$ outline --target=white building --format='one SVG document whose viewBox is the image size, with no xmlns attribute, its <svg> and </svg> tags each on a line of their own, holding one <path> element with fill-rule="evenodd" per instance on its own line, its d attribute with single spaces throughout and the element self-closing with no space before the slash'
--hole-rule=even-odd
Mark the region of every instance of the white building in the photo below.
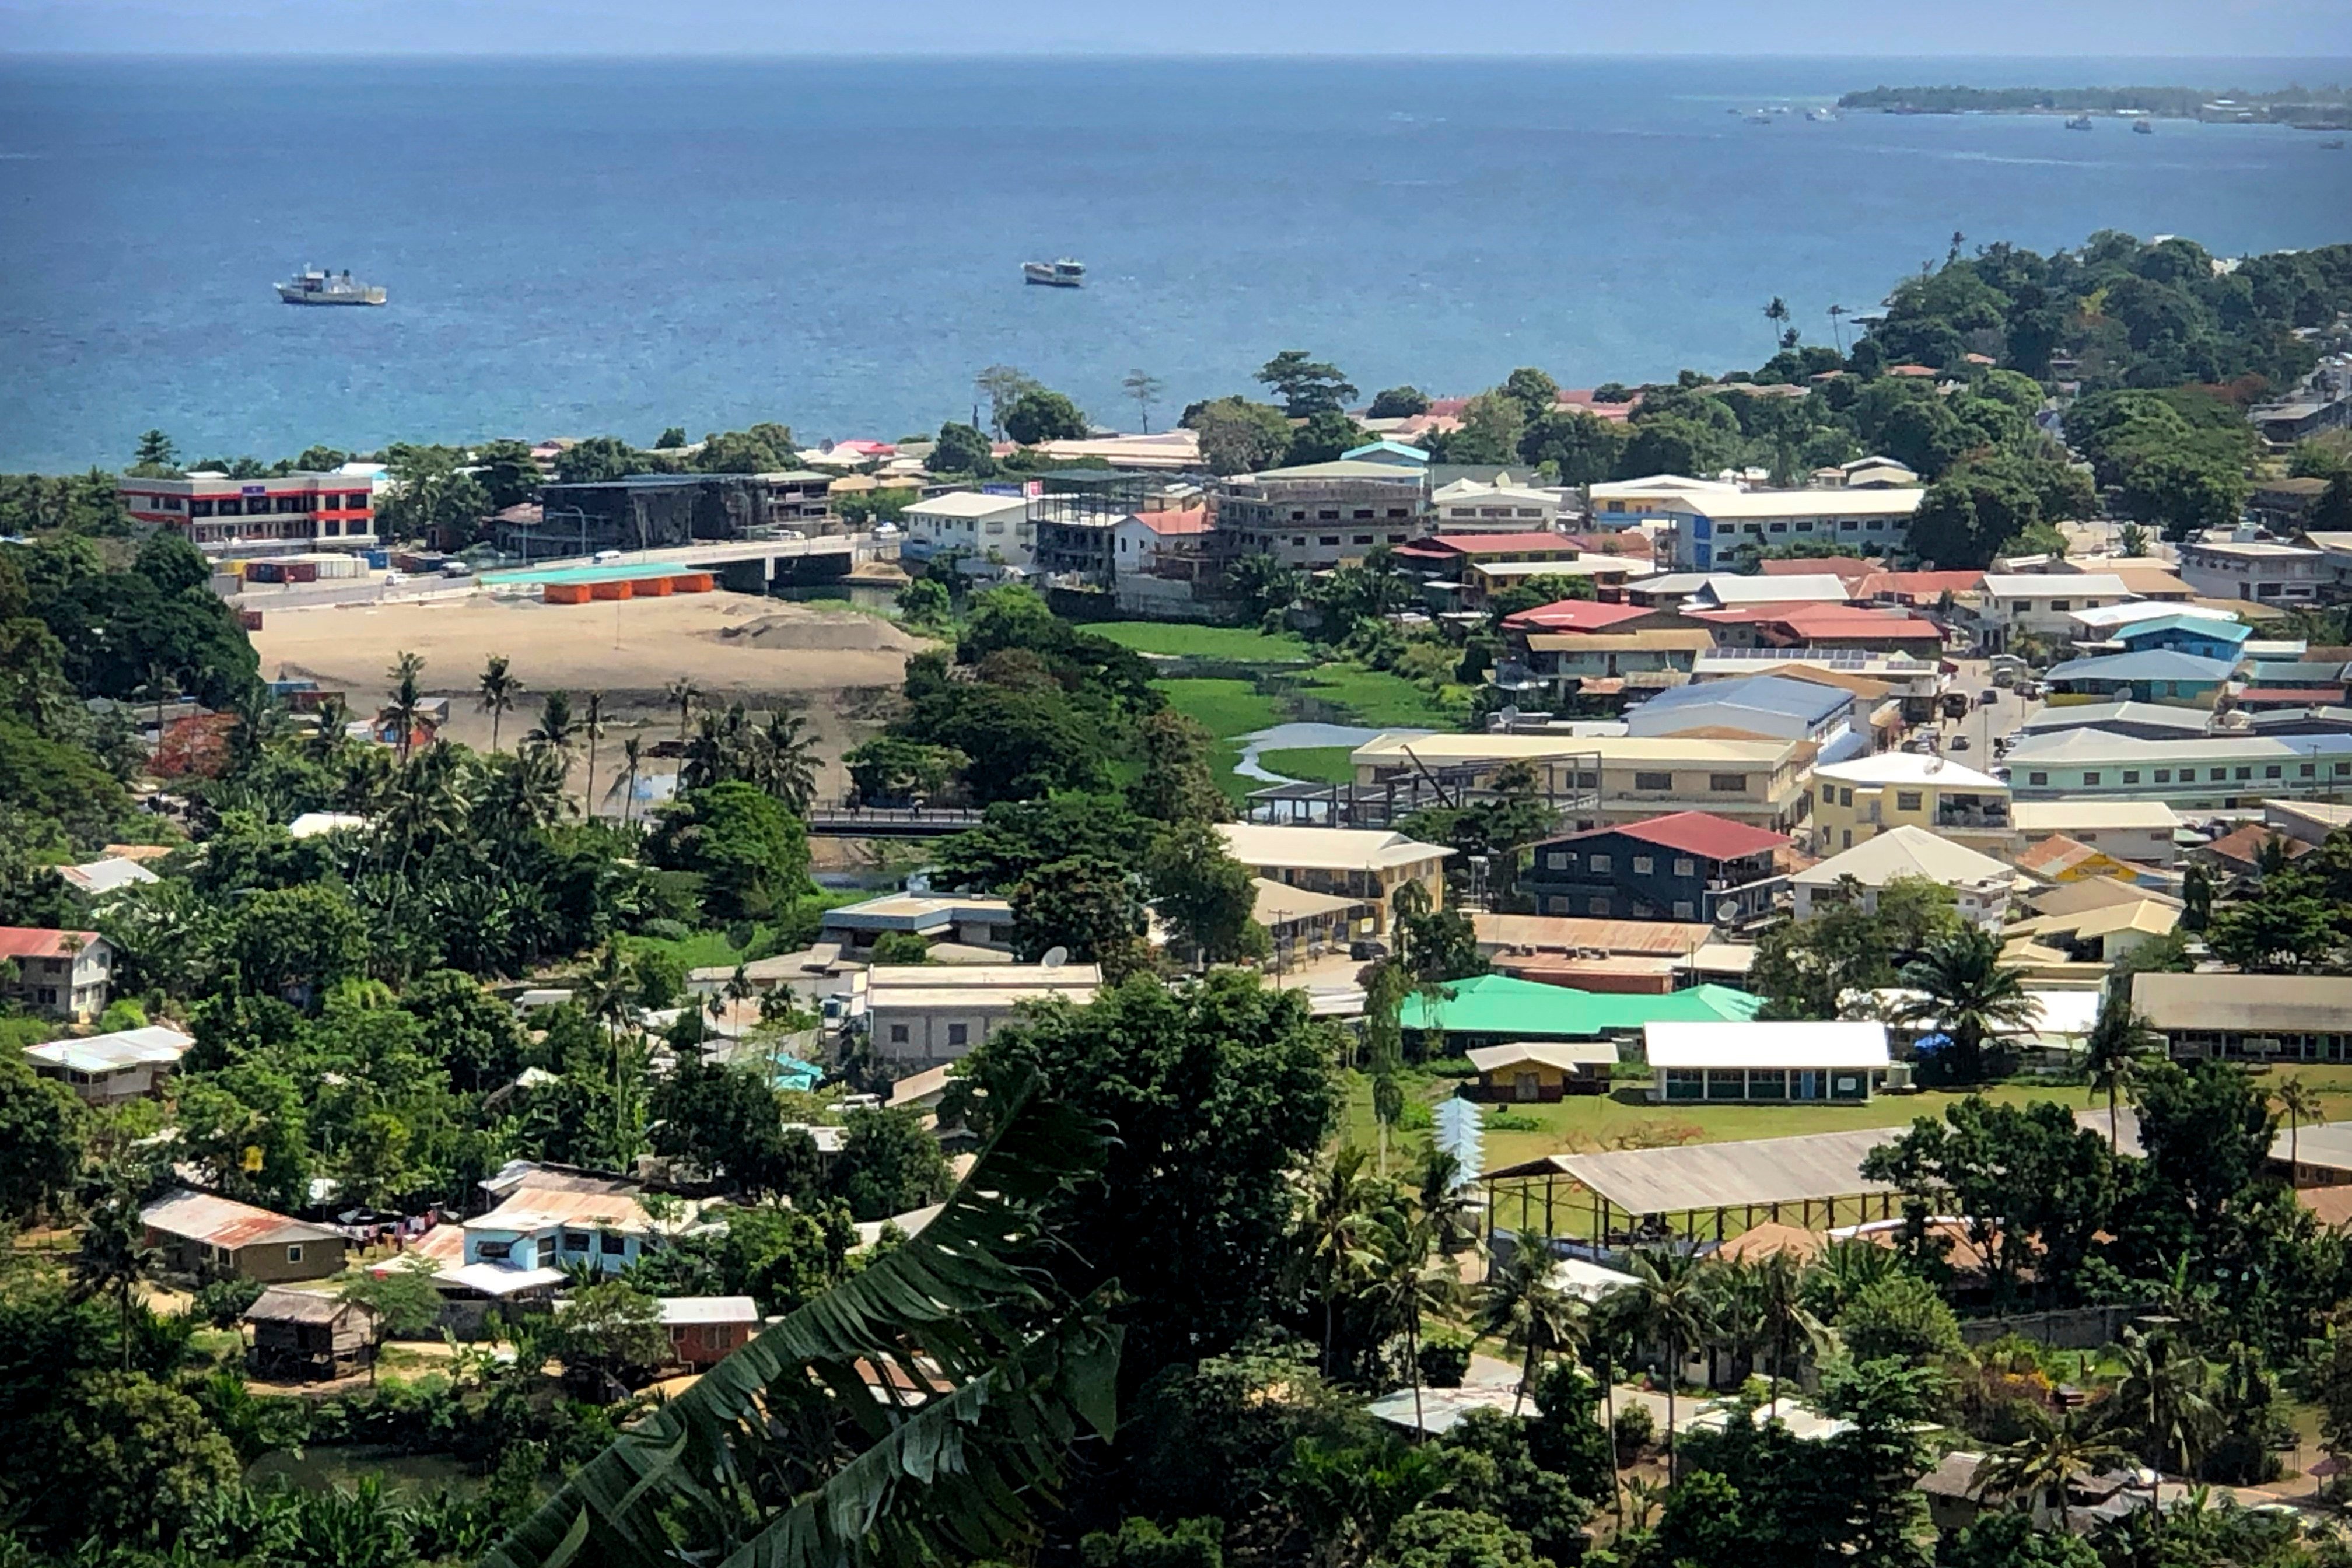
<svg viewBox="0 0 2352 1568">
<path fill-rule="evenodd" d="M 1721 497 L 1740 494 L 1740 487 L 1730 482 L 1674 475 L 1658 475 L 1633 480 L 1599 482 L 1586 487 L 1590 513 L 1595 524 L 1610 527 L 1628 527 L 1645 522 L 1667 521 L 1670 503 L 1699 497 Z"/>
<path fill-rule="evenodd" d="M 159 1025 L 86 1037 L 63 1039 L 26 1047 L 26 1058 L 37 1072 L 66 1083 L 83 1100 L 101 1105 L 152 1095 L 194 1042 L 192 1037 Z"/>
<path fill-rule="evenodd" d="M 968 570 L 980 571 L 991 564 L 1026 573 L 1034 563 L 1034 533 L 1026 498 L 954 490 L 911 504 L 902 513 L 901 559 L 921 564 L 942 553 L 957 553 L 968 558 Z"/>
<path fill-rule="evenodd" d="M 1078 1006 L 1092 1001 L 1100 983 L 1100 971 L 1094 964 L 1002 964 L 880 966 L 866 972 L 850 1002 L 853 1017 L 863 1014 L 874 1061 L 895 1079 L 960 1059 L 985 1040 L 996 1028 L 1015 1020 L 1024 1005 L 1058 997 Z"/>
<path fill-rule="evenodd" d="M 1653 1073 L 1652 1099 L 1673 1104 L 1770 1102 L 1864 1102 L 1891 1063 L 1885 1025 L 1868 1021 L 1749 1022 L 1653 1022 L 1643 1026 L 1645 1059 Z"/>
<path fill-rule="evenodd" d="M 2126 603 L 2136 597 L 2118 576 L 2109 574 L 1988 574 L 1984 580 L 1976 616 L 1980 630 L 1980 645 L 1986 652 L 2004 652 L 2021 635 L 2072 640 L 2081 627 L 2075 614 Z"/>
<path fill-rule="evenodd" d="M 137 861 L 115 857 L 108 857 L 82 864 L 60 868 L 59 875 L 68 885 L 97 900 L 101 900 L 134 886 L 159 882 L 160 877 Z"/>
<path fill-rule="evenodd" d="M 2008 865 L 1916 826 L 1903 826 L 1891 828 L 1791 876 L 1795 919 L 1807 920 L 1837 898 L 1840 885 L 1850 879 L 1859 886 L 1862 908 L 1874 912 L 1880 890 L 1899 879 L 1926 879 L 1952 889 L 1961 918 L 1997 934 L 2006 922 L 2011 895 L 2017 875 Z"/>
<path fill-rule="evenodd" d="M 2017 831 L 2029 845 L 2059 835 L 2090 847 L 2117 859 L 2159 867 L 2171 867 L 2179 856 L 2176 837 L 2183 824 L 2172 807 L 2159 801 L 2070 800 L 2019 801 L 2011 807 Z"/>
<path fill-rule="evenodd" d="M 2325 550 L 2269 542 L 2234 541 L 2221 542 L 2184 542 L 2178 546 L 2179 577 L 2201 596 L 2270 603 L 2314 603 L 2335 582 L 2336 573 Z"/>
<path fill-rule="evenodd" d="M 1513 484 L 1508 474 L 1498 476 L 1500 482 L 1490 484 L 1465 478 L 1438 488 L 1430 500 L 1435 528 L 1440 533 L 1486 531 L 1539 531 L 1553 530 L 1563 504 L 1562 493 Z"/>
</svg>

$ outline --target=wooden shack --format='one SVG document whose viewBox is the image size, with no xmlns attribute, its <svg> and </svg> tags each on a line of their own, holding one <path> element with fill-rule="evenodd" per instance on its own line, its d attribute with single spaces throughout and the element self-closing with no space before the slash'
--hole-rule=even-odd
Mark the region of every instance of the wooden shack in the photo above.
<svg viewBox="0 0 2352 1568">
<path fill-rule="evenodd" d="M 377 1314 L 373 1308 L 358 1301 L 284 1288 L 269 1288 L 242 1315 L 242 1321 L 250 1331 L 248 1370 L 256 1375 L 277 1380 L 299 1378 L 331 1379 L 368 1365 L 374 1353 Z"/>
</svg>

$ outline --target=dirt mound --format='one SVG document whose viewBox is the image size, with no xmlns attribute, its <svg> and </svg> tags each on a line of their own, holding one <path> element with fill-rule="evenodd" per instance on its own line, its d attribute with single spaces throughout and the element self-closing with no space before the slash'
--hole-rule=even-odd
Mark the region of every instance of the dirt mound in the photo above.
<svg viewBox="0 0 2352 1568">
<path fill-rule="evenodd" d="M 718 635 L 723 639 L 776 651 L 915 653 L 926 646 L 924 641 L 877 617 L 859 614 L 788 611 L 769 614 L 722 628 Z"/>
</svg>

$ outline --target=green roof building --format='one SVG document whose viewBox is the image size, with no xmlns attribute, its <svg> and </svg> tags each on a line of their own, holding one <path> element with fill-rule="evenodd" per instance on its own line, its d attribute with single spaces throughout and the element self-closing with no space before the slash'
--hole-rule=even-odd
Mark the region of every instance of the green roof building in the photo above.
<svg viewBox="0 0 2352 1568">
<path fill-rule="evenodd" d="M 1639 1035 L 1648 1024 L 1659 1022 L 1746 1022 L 1753 1019 L 1764 1005 L 1760 997 L 1724 986 L 1706 984 L 1662 994 L 1597 993 L 1490 973 L 1447 984 L 1434 1003 L 1417 994 L 1405 998 L 1400 1022 L 1406 1032 L 1442 1032 L 1449 1051 L 1517 1041 L 1581 1039 Z"/>
</svg>

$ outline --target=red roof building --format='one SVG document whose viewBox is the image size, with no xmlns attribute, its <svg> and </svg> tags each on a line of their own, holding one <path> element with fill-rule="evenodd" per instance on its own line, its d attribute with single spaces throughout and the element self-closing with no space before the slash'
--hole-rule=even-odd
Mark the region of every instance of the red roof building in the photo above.
<svg viewBox="0 0 2352 1568">
<path fill-rule="evenodd" d="M 1938 375 L 1938 372 L 1932 367 L 1916 363 L 1905 363 L 1888 367 L 1885 373 L 1889 375 L 1915 378 L 1933 378 Z"/>
<path fill-rule="evenodd" d="M 1507 634 L 1595 634 L 1618 628 L 1646 616 L 1655 616 L 1660 626 L 1673 625 L 1671 613 L 1627 604 L 1573 599 L 1559 601 L 1515 614 L 1503 621 L 1501 629 Z"/>
<path fill-rule="evenodd" d="M 1587 415 L 1612 423 L 1626 423 L 1641 401 L 1638 393 L 1626 402 L 1609 403 L 1597 400 L 1592 389 L 1562 389 L 1556 391 L 1555 405 L 1562 410 Z"/>
<path fill-rule="evenodd" d="M 1914 606 L 1933 605 L 1947 593 L 1957 595 L 1974 592 L 1981 588 L 1985 574 L 1980 571 L 1944 571 L 1874 572 L 1863 577 L 1856 585 L 1853 596 L 1858 600 L 1897 604 Z"/>
<path fill-rule="evenodd" d="M 1893 611 L 1818 603 L 1796 603 L 1684 612 L 1684 619 L 1706 625 L 1715 631 L 1718 646 L 1758 647 L 1844 647 L 1909 653 L 1929 658 L 1941 653 L 1944 634 L 1933 622 Z"/>
<path fill-rule="evenodd" d="M 101 941 L 100 934 L 93 931 L 69 931 L 43 928 L 0 927 L 0 960 L 69 958 Z"/>
<path fill-rule="evenodd" d="M 1789 846 L 1792 842 L 1788 837 L 1704 812 L 1684 811 L 1597 831 L 1613 831 L 1666 848 L 1708 859 L 1727 860 L 1762 853 Z"/>
<path fill-rule="evenodd" d="M 1155 534 L 1165 537 L 1202 534 L 1209 532 L 1212 525 L 1210 514 L 1205 508 L 1185 510 L 1142 511 L 1130 514 L 1133 520 Z"/>
</svg>

